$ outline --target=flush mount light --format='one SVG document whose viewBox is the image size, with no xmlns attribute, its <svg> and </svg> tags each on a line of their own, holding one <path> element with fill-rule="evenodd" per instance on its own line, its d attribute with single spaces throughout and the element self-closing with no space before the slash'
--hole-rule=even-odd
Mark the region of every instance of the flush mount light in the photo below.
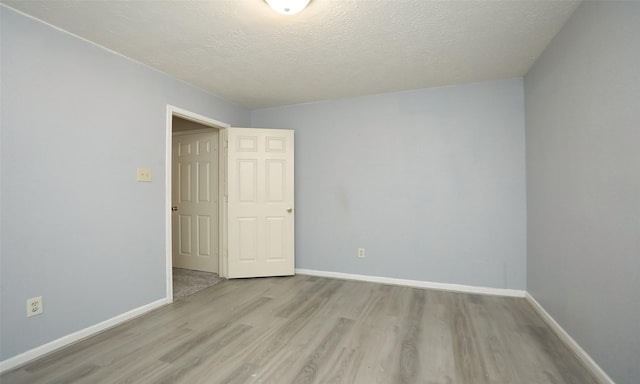
<svg viewBox="0 0 640 384">
<path fill-rule="evenodd" d="M 309 4 L 310 0 L 265 0 L 268 5 L 275 11 L 282 14 L 288 15 L 292 15 L 297 13 L 301 11 Z"/>
</svg>

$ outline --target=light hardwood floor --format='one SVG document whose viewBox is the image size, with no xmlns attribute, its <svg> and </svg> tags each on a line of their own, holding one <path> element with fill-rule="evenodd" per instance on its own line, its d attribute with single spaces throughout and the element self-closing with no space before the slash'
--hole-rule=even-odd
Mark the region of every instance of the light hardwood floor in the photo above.
<svg viewBox="0 0 640 384">
<path fill-rule="evenodd" d="M 357 383 L 493 384 L 504 383 L 593 384 L 598 383 L 544 323 L 524 299 L 465 294 L 297 275 L 293 277 L 253 279 L 226 281 L 1 376 L 1 384 L 28 383 Z"/>
</svg>

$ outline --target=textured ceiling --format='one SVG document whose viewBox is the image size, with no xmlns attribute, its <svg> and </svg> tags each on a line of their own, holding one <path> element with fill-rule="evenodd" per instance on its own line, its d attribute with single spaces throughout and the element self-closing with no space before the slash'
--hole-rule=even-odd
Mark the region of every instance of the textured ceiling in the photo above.
<svg viewBox="0 0 640 384">
<path fill-rule="evenodd" d="M 252 109 L 346 97 L 523 76 L 579 4 L 574 1 L 440 1 L 416 0 L 312 0 L 308 8 L 296 15 L 288 16 L 275 13 L 261 0 L 155 1 L 22 1 L 1 0 L 4 4 L 187 82 Z"/>
</svg>

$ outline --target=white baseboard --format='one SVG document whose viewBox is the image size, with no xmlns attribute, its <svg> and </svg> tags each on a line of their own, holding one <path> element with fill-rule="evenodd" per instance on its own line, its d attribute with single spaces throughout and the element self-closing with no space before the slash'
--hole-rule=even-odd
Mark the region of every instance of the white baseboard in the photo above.
<svg viewBox="0 0 640 384">
<path fill-rule="evenodd" d="M 489 295 L 516 297 L 525 297 L 526 291 L 522 290 L 505 289 L 485 287 L 481 287 L 453 284 L 414 280 L 401 279 L 375 276 L 351 274 L 336 272 L 332 272 L 304 269 L 295 269 L 295 273 L 299 274 L 334 278 L 351 280 L 371 282 L 394 285 L 406 286 L 420 288 L 426 288 L 447 291 Z"/>
<path fill-rule="evenodd" d="M 599 366 L 580 346 L 555 320 L 527 291 L 525 298 L 542 318 L 545 322 L 564 343 L 596 378 L 601 384 L 615 384 L 613 380 Z"/>
<path fill-rule="evenodd" d="M 165 298 L 137 308 L 92 326 L 65 336 L 0 362 L 0 373 L 7 371 L 25 364 L 47 354 L 82 340 L 127 321 L 140 316 L 150 311 L 169 303 L 168 299 Z"/>
</svg>

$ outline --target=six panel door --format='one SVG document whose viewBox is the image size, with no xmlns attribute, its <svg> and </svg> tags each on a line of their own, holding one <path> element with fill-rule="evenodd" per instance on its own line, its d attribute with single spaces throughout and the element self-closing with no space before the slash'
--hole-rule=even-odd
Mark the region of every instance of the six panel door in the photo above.
<svg viewBox="0 0 640 384">
<path fill-rule="evenodd" d="M 212 129 L 210 133 L 178 134 L 173 136 L 172 202 L 172 244 L 173 266 L 183 268 L 217 273 L 219 269 L 219 218 L 218 205 L 219 167 L 218 142 L 219 132 Z"/>
<path fill-rule="evenodd" d="M 228 278 L 294 275 L 294 131 L 288 130 L 236 128 L 228 128 Z"/>
</svg>

